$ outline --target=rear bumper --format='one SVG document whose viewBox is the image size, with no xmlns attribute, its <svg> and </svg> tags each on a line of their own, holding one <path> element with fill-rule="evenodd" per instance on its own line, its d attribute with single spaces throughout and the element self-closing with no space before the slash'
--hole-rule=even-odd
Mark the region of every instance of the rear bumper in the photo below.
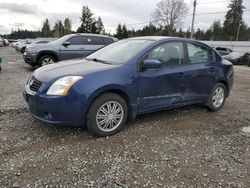
<svg viewBox="0 0 250 188">
<path fill-rule="evenodd" d="M 227 77 L 227 82 L 228 88 L 227 97 L 231 96 L 230 95 L 231 89 L 233 88 L 234 80 L 234 73 L 233 66 Z"/>
<path fill-rule="evenodd" d="M 69 126 L 73 126 L 78 127 L 83 125 L 85 116 L 84 113 L 85 112 L 83 103 L 80 99 L 80 97 L 74 96 L 75 97 L 69 96 L 50 96 L 42 94 L 43 95 L 34 94 L 30 94 L 26 89 L 23 93 L 23 95 L 27 104 L 28 109 L 32 116 L 38 120 L 47 124 L 56 125 Z"/>
</svg>

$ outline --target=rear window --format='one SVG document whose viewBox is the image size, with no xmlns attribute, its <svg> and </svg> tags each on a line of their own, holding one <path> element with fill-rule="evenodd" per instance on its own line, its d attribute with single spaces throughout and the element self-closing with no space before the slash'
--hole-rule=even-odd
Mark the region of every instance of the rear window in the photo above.
<svg viewBox="0 0 250 188">
<path fill-rule="evenodd" d="M 104 44 L 107 45 L 108 45 L 114 42 L 114 40 L 109 38 L 104 38 Z"/>
<path fill-rule="evenodd" d="M 192 43 L 188 43 L 187 46 L 188 49 L 189 63 L 194 64 L 199 63 L 203 63 L 212 62 L 213 60 L 213 51 L 210 49 L 204 46 L 198 44 Z"/>
</svg>

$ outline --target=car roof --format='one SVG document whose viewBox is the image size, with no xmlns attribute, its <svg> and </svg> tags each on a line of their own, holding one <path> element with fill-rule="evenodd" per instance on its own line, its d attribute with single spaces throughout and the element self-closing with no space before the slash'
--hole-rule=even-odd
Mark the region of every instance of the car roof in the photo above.
<svg viewBox="0 0 250 188">
<path fill-rule="evenodd" d="M 161 42 L 162 40 L 162 42 L 174 40 L 178 41 L 193 42 L 200 44 L 204 46 L 206 46 L 210 48 L 212 48 L 212 47 L 203 42 L 200 42 L 200 41 L 187 38 L 176 37 L 166 36 L 141 36 L 143 37 L 138 37 L 128 38 L 127 40 L 135 39 L 136 40 L 151 40 L 157 42 Z"/>
<path fill-rule="evenodd" d="M 194 42 L 202 43 L 200 42 L 199 41 L 187 38 L 176 37 L 166 36 L 140 36 L 142 37 L 138 37 L 128 38 L 129 39 L 137 39 L 146 40 L 161 41 L 174 40 Z M 202 44 L 204 44 L 203 42 Z"/>
<path fill-rule="evenodd" d="M 69 37 L 74 36 L 91 36 L 98 37 L 109 38 L 116 39 L 114 37 L 107 35 L 99 34 L 85 33 L 76 33 L 74 34 L 70 34 L 68 35 Z"/>
</svg>

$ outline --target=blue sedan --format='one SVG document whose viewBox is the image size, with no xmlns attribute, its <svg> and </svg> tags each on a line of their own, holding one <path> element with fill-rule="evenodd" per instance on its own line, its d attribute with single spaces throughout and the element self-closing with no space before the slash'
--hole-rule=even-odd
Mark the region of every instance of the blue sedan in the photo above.
<svg viewBox="0 0 250 188">
<path fill-rule="evenodd" d="M 27 103 L 30 113 L 37 119 L 48 124 L 74 126 L 79 126 L 86 125 L 92 134 L 100 136 L 110 136 L 120 131 L 124 126 L 128 119 L 132 120 L 140 114 L 188 105 L 196 103 L 202 103 L 212 111 L 217 111 L 221 109 L 230 93 L 233 83 L 233 67 L 231 63 L 224 59 L 212 48 L 202 43 L 188 39 L 168 37 L 139 37 L 119 41 L 103 48 L 83 59 L 72 60 L 50 65 L 37 69 L 28 79 L 25 86 L 24 97 Z"/>
</svg>

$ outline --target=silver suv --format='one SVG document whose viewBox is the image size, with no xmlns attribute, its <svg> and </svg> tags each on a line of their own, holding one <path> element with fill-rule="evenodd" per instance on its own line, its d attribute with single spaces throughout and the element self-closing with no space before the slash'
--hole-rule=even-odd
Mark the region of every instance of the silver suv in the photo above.
<svg viewBox="0 0 250 188">
<path fill-rule="evenodd" d="M 62 37 L 54 41 L 50 42 L 46 44 L 37 44 L 28 46 L 25 51 L 23 55 L 24 61 L 28 64 L 32 66 L 42 66 L 53 63 L 59 61 L 85 57 L 99 49 L 116 41 L 117 39 L 109 36 L 96 34 L 86 34 L 70 34 Z"/>
</svg>

